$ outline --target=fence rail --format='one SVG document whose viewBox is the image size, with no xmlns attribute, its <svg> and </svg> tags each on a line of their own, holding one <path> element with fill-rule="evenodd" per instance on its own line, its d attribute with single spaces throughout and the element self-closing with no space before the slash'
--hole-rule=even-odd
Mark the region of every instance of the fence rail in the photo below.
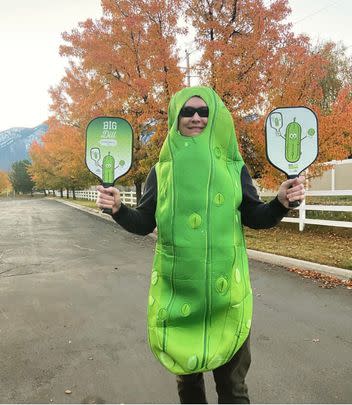
<svg viewBox="0 0 352 405">
<path fill-rule="evenodd" d="M 326 205 L 307 205 L 304 200 L 300 206 L 295 209 L 299 213 L 298 217 L 283 217 L 282 222 L 298 223 L 300 232 L 304 230 L 305 224 L 306 224 L 337 227 L 352 228 L 352 221 L 338 221 L 318 219 L 314 219 L 306 218 L 306 211 L 323 211 L 346 212 L 352 212 L 352 206 Z M 333 196 L 335 197 L 352 196 L 352 190 L 325 190 L 321 191 L 315 190 L 306 190 L 306 196 L 325 197 L 329 197 Z M 261 197 L 272 197 L 277 194 L 270 192 L 261 192 L 259 193 Z"/>
<path fill-rule="evenodd" d="M 120 194 L 121 197 L 121 201 L 125 204 L 132 206 L 136 206 L 137 203 L 136 194 L 134 191 L 126 192 L 128 191 L 121 191 Z M 85 199 L 92 201 L 94 201 L 97 199 L 98 193 L 97 191 L 87 190 L 78 190 L 80 191 L 75 191 L 75 194 L 76 198 Z M 69 197 L 73 198 L 73 194 L 71 190 L 69 193 Z"/>
<path fill-rule="evenodd" d="M 299 213 L 298 217 L 283 217 L 282 222 L 299 223 L 299 231 L 303 231 L 306 224 L 337 227 L 352 228 L 352 221 L 339 221 L 315 219 L 306 218 L 306 211 L 322 211 L 345 212 L 352 212 L 352 206 L 324 205 L 306 205 L 304 200 L 303 203 L 296 209 Z M 306 192 L 306 196 L 352 196 L 352 190 L 335 190 L 315 191 L 311 190 Z M 135 191 L 125 192 L 127 191 L 120 191 L 121 201 L 125 204 L 132 206 L 136 206 L 137 202 Z M 99 192 L 96 191 L 86 190 L 76 191 L 75 194 L 77 198 L 85 199 L 95 201 Z M 274 196 L 277 195 L 270 192 L 262 192 L 258 194 L 262 197 Z M 69 197 L 73 196 L 72 191 L 69 191 Z"/>
</svg>

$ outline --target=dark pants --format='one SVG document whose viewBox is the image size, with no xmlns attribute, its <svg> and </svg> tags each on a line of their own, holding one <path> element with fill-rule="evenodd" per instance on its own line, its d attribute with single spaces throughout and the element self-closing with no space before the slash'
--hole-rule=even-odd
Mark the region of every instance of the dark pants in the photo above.
<svg viewBox="0 0 352 405">
<path fill-rule="evenodd" d="M 245 382 L 245 378 L 251 362 L 250 345 L 250 338 L 248 337 L 238 352 L 232 358 L 229 362 L 213 370 L 214 379 L 216 384 L 216 389 L 218 396 L 218 403 L 232 403 L 237 404 L 250 403 L 249 399 L 247 386 Z M 205 389 L 204 379 L 202 373 L 196 373 L 194 374 L 177 376 L 178 393 L 180 398 L 181 403 L 207 403 Z"/>
</svg>

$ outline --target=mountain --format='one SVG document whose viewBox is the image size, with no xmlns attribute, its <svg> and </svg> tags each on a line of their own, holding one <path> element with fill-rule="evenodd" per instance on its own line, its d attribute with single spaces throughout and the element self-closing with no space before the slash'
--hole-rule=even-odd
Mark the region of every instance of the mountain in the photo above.
<svg viewBox="0 0 352 405">
<path fill-rule="evenodd" d="M 21 128 L 19 127 L 13 128 L 0 132 L 0 170 L 9 171 L 13 163 L 20 160 L 29 159 L 28 151 L 30 146 L 33 141 L 40 141 L 42 135 L 46 132 L 48 128 L 46 124 L 41 124 L 33 128 Z"/>
</svg>

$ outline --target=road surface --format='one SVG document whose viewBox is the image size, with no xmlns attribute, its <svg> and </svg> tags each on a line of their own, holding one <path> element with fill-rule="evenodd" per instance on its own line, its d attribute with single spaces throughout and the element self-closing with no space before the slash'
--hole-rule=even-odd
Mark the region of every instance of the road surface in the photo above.
<svg viewBox="0 0 352 405">
<path fill-rule="evenodd" d="M 4 403 L 178 403 L 175 380 L 154 358 L 149 350 L 146 338 L 146 317 L 147 297 L 154 246 L 154 239 L 130 234 L 116 225 L 53 200 L 37 199 L 8 200 L 4 199 L 0 201 L 1 226 L 0 231 L 0 401 Z M 247 379 L 252 403 L 352 403 L 352 292 L 345 288 L 323 289 L 311 280 L 304 279 L 279 267 L 251 261 L 250 265 L 255 304 L 252 332 L 252 365 Z M 216 403 L 217 399 L 211 373 L 206 373 L 206 383 L 209 403 Z"/>
</svg>

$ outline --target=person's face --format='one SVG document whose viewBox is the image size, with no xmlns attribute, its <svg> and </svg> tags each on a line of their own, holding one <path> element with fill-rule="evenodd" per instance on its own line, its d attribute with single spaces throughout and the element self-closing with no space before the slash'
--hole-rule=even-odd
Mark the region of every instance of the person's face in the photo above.
<svg viewBox="0 0 352 405">
<path fill-rule="evenodd" d="M 186 117 L 182 116 L 182 112 L 180 112 L 179 119 L 178 128 L 181 134 L 185 136 L 190 136 L 190 137 L 198 135 L 206 126 L 208 121 L 208 117 L 202 117 L 196 112 L 190 117 Z M 192 97 L 186 102 L 182 108 L 183 109 L 187 107 L 196 108 L 207 108 L 207 105 L 204 100 L 198 97 Z"/>
</svg>

